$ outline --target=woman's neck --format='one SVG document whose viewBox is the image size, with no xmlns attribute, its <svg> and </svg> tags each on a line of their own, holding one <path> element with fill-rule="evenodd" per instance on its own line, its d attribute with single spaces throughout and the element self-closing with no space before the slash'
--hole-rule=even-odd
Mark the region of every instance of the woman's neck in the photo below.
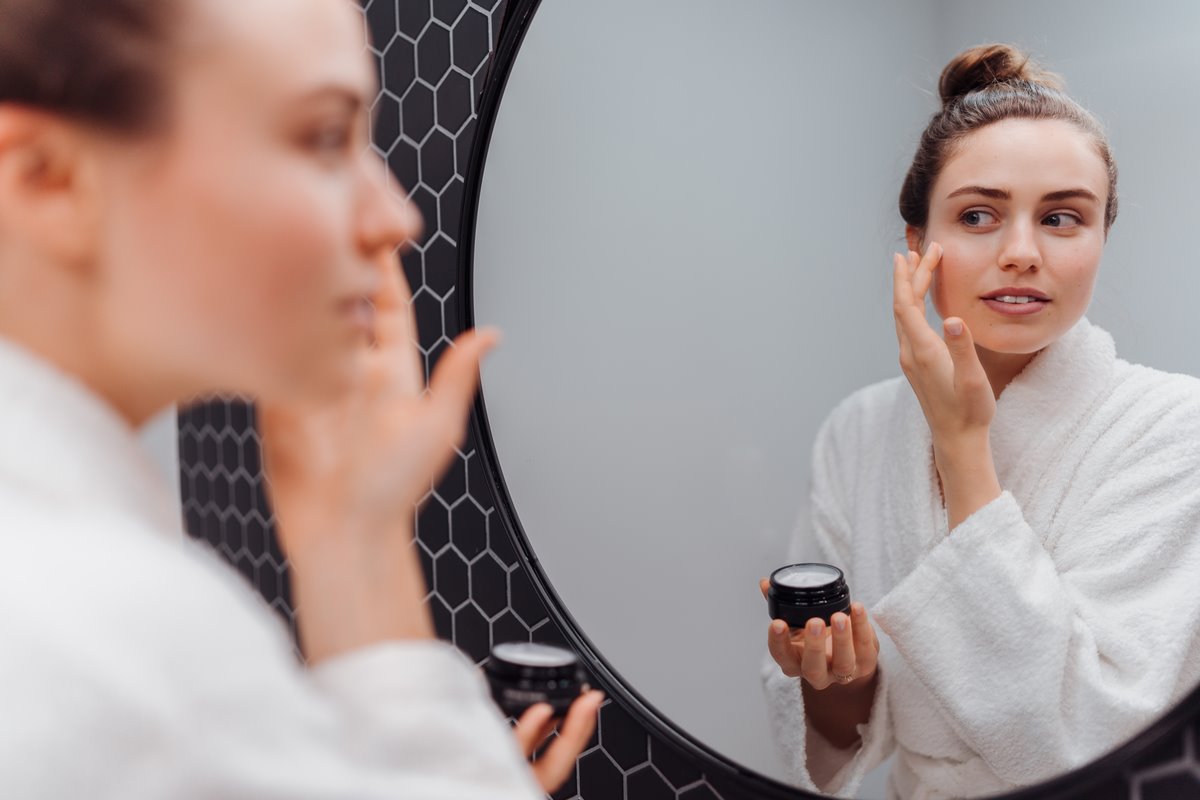
<svg viewBox="0 0 1200 800">
<path fill-rule="evenodd" d="M 1040 351 L 1029 354 L 1018 354 L 1000 353 L 976 346 L 976 349 L 981 363 L 992 387 L 994 395 L 997 399 L 1008 385 L 1037 355 Z"/>
<path fill-rule="evenodd" d="M 139 427 L 161 410 L 176 401 L 175 394 L 160 382 L 148 377 L 154 373 L 138 360 L 137 354 L 113 352 L 96 306 L 93 292 L 46 269 L 40 275 L 28 270 L 18 274 L 10 270 L 0 276 L 0 335 L 81 382 L 113 408 L 133 428 Z"/>
</svg>

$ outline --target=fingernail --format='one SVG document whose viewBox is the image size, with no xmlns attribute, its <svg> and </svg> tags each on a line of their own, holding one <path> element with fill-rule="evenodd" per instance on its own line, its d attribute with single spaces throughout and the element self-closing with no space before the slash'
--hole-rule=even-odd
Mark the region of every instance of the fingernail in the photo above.
<svg viewBox="0 0 1200 800">
<path fill-rule="evenodd" d="M 808 630 L 810 635 L 819 636 L 823 634 L 824 630 L 824 623 L 820 620 L 813 620 L 809 625 Z"/>
<path fill-rule="evenodd" d="M 844 616 L 838 616 L 833 619 L 834 626 L 838 632 L 844 632 L 846 629 L 846 620 Z"/>
<path fill-rule="evenodd" d="M 786 626 L 784 622 L 777 620 L 772 623 L 772 630 L 776 635 L 784 633 Z"/>
<path fill-rule="evenodd" d="M 865 609 L 861 603 L 855 603 L 852 607 L 852 611 L 855 617 L 861 617 L 865 614 Z"/>
<path fill-rule="evenodd" d="M 963 324 L 961 320 L 957 319 L 951 319 L 946 321 L 945 325 L 947 333 L 954 336 L 961 335 L 963 328 Z"/>
</svg>

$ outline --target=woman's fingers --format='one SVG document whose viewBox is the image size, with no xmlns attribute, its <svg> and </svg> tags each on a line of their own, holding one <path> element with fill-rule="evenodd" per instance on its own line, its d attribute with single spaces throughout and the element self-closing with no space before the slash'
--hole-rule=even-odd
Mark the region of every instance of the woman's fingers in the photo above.
<svg viewBox="0 0 1200 800">
<path fill-rule="evenodd" d="M 991 391 L 990 384 L 975 347 L 970 330 L 961 318 L 949 317 L 943 323 L 946 344 L 954 365 L 955 383 L 960 390 L 970 393 Z"/>
<path fill-rule="evenodd" d="M 915 300 L 919 302 L 923 308 L 925 298 L 932 280 L 934 271 L 940 263 L 943 252 L 941 245 L 933 241 L 926 250 L 925 255 L 920 260 L 912 275 L 911 282 Z"/>
<path fill-rule="evenodd" d="M 865 609 L 862 603 L 853 603 L 851 609 L 851 621 L 853 640 L 857 665 L 859 673 L 864 675 L 871 674 L 876 667 L 879 648 L 878 641 Z"/>
<path fill-rule="evenodd" d="M 825 643 L 825 622 L 817 617 L 809 620 L 805 628 L 804 643 L 804 649 L 802 657 L 801 672 L 805 680 L 818 690 L 826 688 L 830 684 Z"/>
<path fill-rule="evenodd" d="M 514 734 L 522 751 L 527 757 L 532 756 L 552 727 L 553 708 L 547 703 L 537 703 L 527 709 L 521 716 L 514 728 Z"/>
<path fill-rule="evenodd" d="M 802 669 L 802 659 L 800 653 L 804 651 L 802 646 L 798 648 L 793 641 L 788 625 L 782 620 L 774 620 L 769 624 L 768 635 L 768 650 L 784 674 L 789 677 L 800 677 Z"/>
<path fill-rule="evenodd" d="M 547 794 L 555 792 L 573 772 L 577 758 L 589 742 L 597 724 L 597 713 L 605 698 L 601 691 L 590 691 L 573 702 L 560 728 L 558 736 L 533 765 L 534 774 L 542 788 Z"/>
<path fill-rule="evenodd" d="M 765 600 L 768 596 L 768 593 L 770 585 L 768 578 L 761 578 L 759 584 L 761 592 Z"/>
<path fill-rule="evenodd" d="M 435 369 L 430 381 L 430 398 L 453 425 L 461 426 L 467 416 L 478 386 L 480 364 L 485 355 L 499 343 L 499 332 L 491 329 L 464 333 L 455 340 L 453 347 L 445 351 Z"/>
<path fill-rule="evenodd" d="M 832 653 L 829 670 L 830 676 L 835 683 L 849 683 L 855 677 L 857 668 L 855 644 L 850 619 L 846 614 L 839 612 L 831 616 L 832 638 Z"/>
</svg>

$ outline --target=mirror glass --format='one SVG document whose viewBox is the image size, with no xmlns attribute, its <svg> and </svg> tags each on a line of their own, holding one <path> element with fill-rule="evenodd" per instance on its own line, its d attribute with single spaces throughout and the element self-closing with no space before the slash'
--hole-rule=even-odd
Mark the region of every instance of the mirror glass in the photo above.
<svg viewBox="0 0 1200 800">
<path fill-rule="evenodd" d="M 761 677 L 768 617 L 757 579 L 812 548 L 805 540 L 812 449 L 817 428 L 838 402 L 860 387 L 900 374 L 891 305 L 891 253 L 906 246 L 895 200 L 923 127 L 938 105 L 935 80 L 948 59 L 971 44 L 1014 42 L 1066 80 L 1068 92 L 1105 124 L 1120 168 L 1121 210 L 1106 246 L 1088 319 L 1112 333 L 1121 357 L 1167 371 L 1200 374 L 1192 305 L 1200 290 L 1191 217 L 1200 161 L 1192 156 L 1200 115 L 1189 98 L 1200 96 L 1200 6 L 1185 2 L 1013 2 L 986 4 L 932 0 L 820 3 L 795 0 L 545 0 L 533 19 L 502 100 L 482 179 L 474 258 L 474 305 L 477 324 L 503 328 L 505 342 L 483 368 L 483 392 L 498 459 L 519 520 L 555 589 L 589 638 L 635 690 L 692 736 L 750 768 L 787 780 L 768 719 Z M 863 796 L 882 796 L 880 772 L 864 783 Z"/>
</svg>

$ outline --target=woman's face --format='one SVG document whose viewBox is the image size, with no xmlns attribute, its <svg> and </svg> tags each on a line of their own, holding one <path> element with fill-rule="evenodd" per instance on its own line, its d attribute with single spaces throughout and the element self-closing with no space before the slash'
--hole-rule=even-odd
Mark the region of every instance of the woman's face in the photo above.
<svg viewBox="0 0 1200 800">
<path fill-rule="evenodd" d="M 928 226 L 921 237 L 925 245 L 937 241 L 945 250 L 932 285 L 932 300 L 940 317 L 960 316 L 968 326 L 978 347 L 1002 354 L 1034 354 L 1061 336 L 1082 317 L 1090 301 L 1105 239 L 1104 219 L 1108 172 L 1090 137 L 1070 123 L 1056 120 L 1008 120 L 977 130 L 961 140 L 935 182 L 931 194 Z M 910 248 L 918 234 L 910 230 Z"/>
<path fill-rule="evenodd" d="M 368 152 L 369 122 L 367 107 L 376 95 L 359 12 L 347 0 L 189 0 L 187 28 L 174 70 L 169 132 L 147 142 L 117 144 L 102 170 L 106 195 L 100 247 L 101 311 L 117 346 L 146 360 L 145 367 L 183 386 L 269 398 L 325 398 L 345 389 L 354 379 L 369 339 L 369 308 L 363 301 L 377 291 L 379 261 L 419 232 L 419 215 L 387 183 L 384 163 Z"/>
</svg>

